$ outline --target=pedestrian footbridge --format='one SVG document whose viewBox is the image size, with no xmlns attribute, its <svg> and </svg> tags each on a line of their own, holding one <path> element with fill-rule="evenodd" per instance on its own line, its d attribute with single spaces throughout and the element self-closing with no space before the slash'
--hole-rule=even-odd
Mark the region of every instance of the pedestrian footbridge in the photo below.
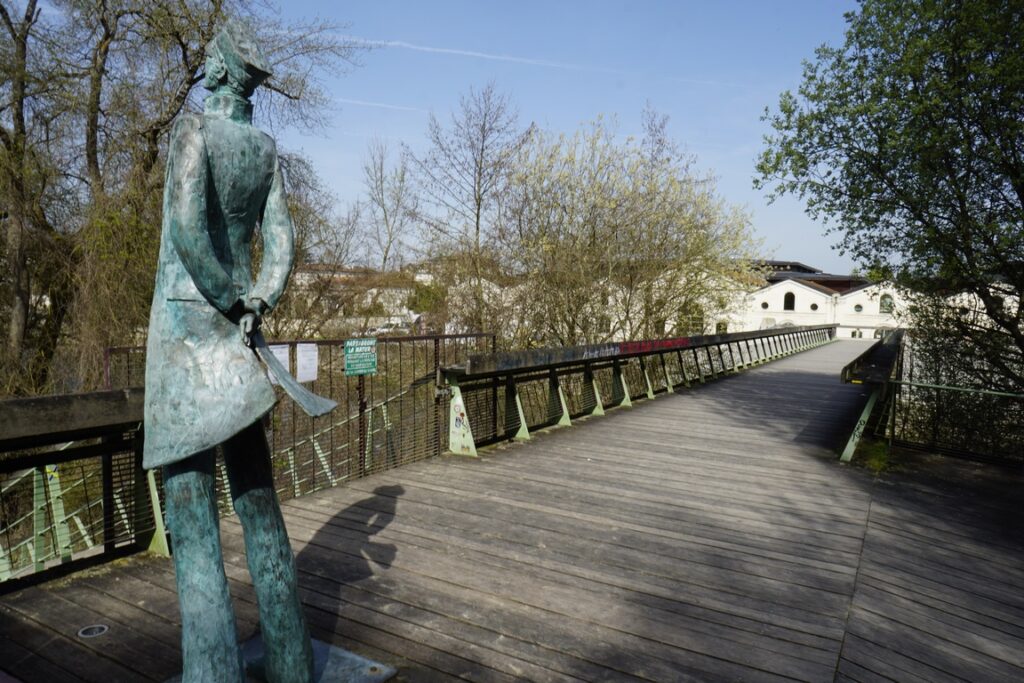
<svg viewBox="0 0 1024 683">
<path fill-rule="evenodd" d="M 479 357 L 448 370 L 452 418 L 445 427 L 455 453 L 390 468 L 287 500 L 282 504 L 298 565 L 302 598 L 313 636 L 398 667 L 400 681 L 1024 681 L 1024 551 L 1020 475 L 926 457 L 903 471 L 877 475 L 837 460 L 871 395 L 868 384 L 841 383 L 840 373 L 872 343 L 811 335 L 790 349 L 755 344 L 726 348 L 733 362 L 682 346 L 633 350 L 649 354 L 631 369 L 597 356 Z M 172 566 L 168 557 L 137 553 L 43 582 L 15 581 L 0 597 L 0 670 L 22 681 L 164 681 L 180 669 L 178 614 Z M 242 639 L 259 629 L 240 526 L 230 514 L 222 522 L 223 547 Z M 542 388 L 536 420 L 525 387 L 530 380 Z M 101 637 L 79 638 L 79 629 L 96 623 L 110 627 Z"/>
</svg>

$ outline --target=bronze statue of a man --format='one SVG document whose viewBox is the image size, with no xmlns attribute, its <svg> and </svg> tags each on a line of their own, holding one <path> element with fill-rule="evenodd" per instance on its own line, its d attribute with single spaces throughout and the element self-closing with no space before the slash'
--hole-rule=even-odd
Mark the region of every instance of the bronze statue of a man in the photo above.
<svg viewBox="0 0 1024 683">
<path fill-rule="evenodd" d="M 147 346 L 144 467 L 162 467 L 182 622 L 183 682 L 241 682 L 245 679 L 227 581 L 223 567 L 214 486 L 215 446 L 222 446 L 234 507 L 243 526 L 249 567 L 257 594 L 268 681 L 308 683 L 313 677 L 311 643 L 297 594 L 294 560 L 273 485 L 270 455 L 261 419 L 276 403 L 275 393 L 248 339 L 282 295 L 293 263 L 293 232 L 274 141 L 252 125 L 251 94 L 271 73 L 251 33 L 239 24 L 228 23 L 208 45 L 204 86 L 211 91 L 201 115 L 183 114 L 174 125 L 168 154 L 160 254 Z M 260 225 L 264 249 L 259 277 L 252 279 L 250 246 L 256 224 Z"/>
</svg>

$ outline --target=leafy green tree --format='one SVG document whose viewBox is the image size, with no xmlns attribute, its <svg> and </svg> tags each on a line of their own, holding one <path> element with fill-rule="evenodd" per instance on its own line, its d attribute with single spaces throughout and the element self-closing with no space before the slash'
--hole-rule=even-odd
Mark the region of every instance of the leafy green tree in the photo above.
<svg viewBox="0 0 1024 683">
<path fill-rule="evenodd" d="M 897 282 L 918 295 L 921 315 L 954 296 L 958 302 L 941 317 L 943 333 L 974 348 L 985 362 L 974 369 L 979 381 L 992 374 L 995 384 L 1024 388 L 1024 324 L 1021 307 L 1024 277 L 1024 4 L 1009 0 L 862 0 L 859 11 L 847 14 L 846 42 L 840 47 L 822 46 L 805 66 L 798 93 L 783 92 L 776 110 L 765 113 L 773 131 L 759 160 L 755 185 L 769 189 L 772 197 L 790 193 L 805 200 L 809 215 L 826 219 L 843 247 L 869 270 L 891 272 Z"/>
</svg>

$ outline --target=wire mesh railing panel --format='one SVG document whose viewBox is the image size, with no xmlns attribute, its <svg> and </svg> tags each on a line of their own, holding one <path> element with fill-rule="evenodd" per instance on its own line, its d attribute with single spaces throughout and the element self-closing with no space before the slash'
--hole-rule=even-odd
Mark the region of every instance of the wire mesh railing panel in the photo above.
<svg viewBox="0 0 1024 683">
<path fill-rule="evenodd" d="M 497 406 L 504 403 L 504 390 L 495 377 L 470 383 L 460 387 L 463 398 L 463 402 L 470 424 L 470 429 L 483 442 L 490 442 L 495 440 L 503 434 L 503 426 Z"/>
<path fill-rule="evenodd" d="M 144 385 L 145 369 L 145 349 L 141 347 L 119 347 L 108 349 L 105 354 L 104 377 L 106 388 L 120 388 L 136 387 Z"/>
<path fill-rule="evenodd" d="M 338 402 L 338 406 L 331 414 L 316 418 L 308 416 L 277 386 L 278 403 L 264 421 L 273 458 L 274 484 L 281 499 L 293 498 L 392 467 L 439 455 L 448 426 L 447 404 L 435 393 L 439 368 L 463 362 L 469 355 L 494 351 L 494 335 L 483 334 L 418 337 L 388 337 L 375 340 L 377 372 L 363 377 L 345 375 L 344 340 L 293 341 L 270 344 L 284 364 L 313 392 Z M 144 379 L 145 349 L 120 347 L 108 350 L 106 368 L 109 389 L 141 385 Z M 224 475 L 222 460 L 218 459 L 218 500 L 223 510 L 230 510 L 230 497 Z M 503 418 L 493 410 L 484 418 L 492 425 Z"/>
<path fill-rule="evenodd" d="M 578 416 L 591 412 L 595 404 L 592 388 L 588 379 L 582 371 L 570 371 L 559 376 L 559 385 L 566 402 L 568 411 L 570 416 Z"/>
<path fill-rule="evenodd" d="M 672 352 L 661 355 L 667 377 L 667 381 L 673 388 L 686 383 L 686 378 L 683 373 L 684 372 L 680 353 Z"/>
<path fill-rule="evenodd" d="M 646 359 L 645 364 L 646 364 L 647 374 L 651 382 L 654 393 L 660 393 L 665 392 L 670 387 L 669 380 L 667 376 L 667 364 L 664 358 L 664 354 L 657 354 Z"/>
<path fill-rule="evenodd" d="M 647 386 L 643 371 L 641 367 L 638 359 L 628 359 L 621 364 L 622 372 L 622 376 L 624 377 L 630 393 L 630 399 L 638 399 L 647 395 Z"/>
<path fill-rule="evenodd" d="M 594 367 L 593 374 L 602 402 L 602 408 L 610 407 L 615 404 L 616 386 L 614 371 L 611 366 Z M 617 391 L 621 401 L 621 385 Z"/>
<path fill-rule="evenodd" d="M 560 406 L 556 400 L 552 400 L 550 389 L 550 379 L 545 376 L 540 378 L 523 381 L 517 381 L 517 387 L 528 427 L 531 429 L 552 424 L 560 418 Z"/>
<path fill-rule="evenodd" d="M 941 452 L 1024 464 L 1024 397 L 947 387 L 909 384 L 898 385 L 895 394 L 895 414 L 890 416 L 895 430 L 892 436 L 896 442 L 921 446 Z"/>
<path fill-rule="evenodd" d="M 96 439 L 86 443 L 80 442 L 74 446 L 90 448 L 90 455 L 75 459 L 73 451 L 55 451 L 8 452 L 0 463 L 31 456 L 32 466 L 12 471 L 9 467 L 0 475 L 0 582 L 34 573 L 61 563 L 135 543 L 140 535 L 152 533 L 154 524 L 145 490 L 139 486 L 140 473 L 138 456 L 128 440 L 111 441 L 109 448 Z"/>
</svg>

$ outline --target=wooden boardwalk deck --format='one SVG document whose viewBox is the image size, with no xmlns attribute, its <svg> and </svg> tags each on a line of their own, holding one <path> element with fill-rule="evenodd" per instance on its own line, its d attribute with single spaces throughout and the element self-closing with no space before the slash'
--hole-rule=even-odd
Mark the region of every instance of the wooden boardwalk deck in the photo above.
<svg viewBox="0 0 1024 683">
<path fill-rule="evenodd" d="M 1021 477 L 943 461 L 923 462 L 920 469 L 881 478 L 836 463 L 834 450 L 852 425 L 865 398 L 858 387 L 838 383 L 838 370 L 865 346 L 842 341 L 695 389 L 590 420 L 585 426 L 551 431 L 530 443 L 491 450 L 478 460 L 443 457 L 285 503 L 285 514 L 301 574 L 300 585 L 313 635 L 400 667 L 400 680 L 547 681 L 1007 681 L 1024 680 L 1024 548 L 1021 536 Z M 164 680 L 179 668 L 177 610 L 171 564 L 165 558 L 137 557 L 0 598 L 0 668 L 26 682 Z M 256 630 L 256 612 L 238 523 L 230 518 L 222 523 L 225 554 L 242 638 Z M 74 637 L 79 627 L 98 622 L 112 626 L 107 635 L 88 641 Z"/>
</svg>

